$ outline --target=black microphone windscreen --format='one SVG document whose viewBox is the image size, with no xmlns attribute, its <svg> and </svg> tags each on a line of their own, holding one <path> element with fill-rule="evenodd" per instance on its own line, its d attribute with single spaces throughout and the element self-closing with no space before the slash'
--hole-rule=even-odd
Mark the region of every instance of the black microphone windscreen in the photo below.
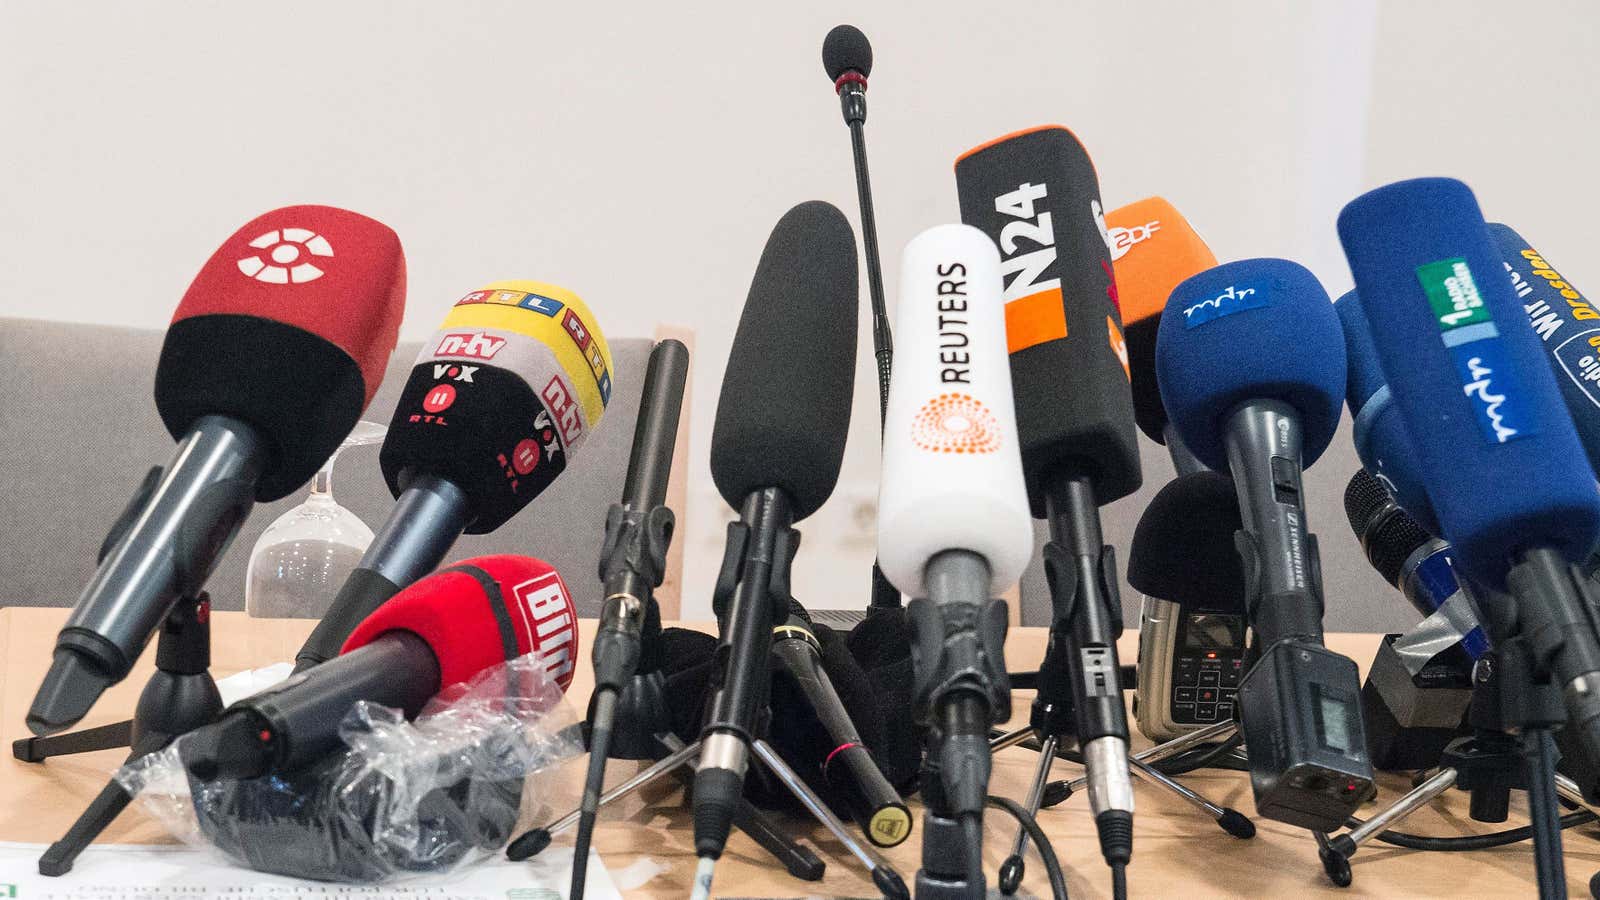
<svg viewBox="0 0 1600 900">
<path fill-rule="evenodd" d="M 752 492 L 776 486 L 788 495 L 796 522 L 811 514 L 826 501 L 837 483 L 850 420 L 858 320 L 858 276 L 854 233 L 844 215 L 828 202 L 812 201 L 795 206 L 777 223 L 764 248 L 738 326 L 723 381 L 713 432 L 710 459 L 712 478 L 726 501 L 737 510 Z"/>
<path fill-rule="evenodd" d="M 822 60 L 829 79 L 837 81 L 846 71 L 857 71 L 864 77 L 870 75 L 873 59 L 871 45 L 864 33 L 854 26 L 845 23 L 832 28 L 825 38 L 822 50 Z"/>
<path fill-rule="evenodd" d="M 1348 484 L 1344 496 L 1344 504 L 1347 517 L 1371 564 L 1388 583 L 1397 585 L 1404 562 L 1418 549 L 1433 540 L 1433 536 L 1399 506 L 1385 486 L 1366 469 L 1358 469 Z"/>
<path fill-rule="evenodd" d="M 1245 576 L 1233 535 L 1243 527 L 1235 489 L 1230 476 L 1208 470 L 1180 476 L 1160 489 L 1139 520 L 1129 551 L 1127 581 L 1143 594 L 1192 608 L 1244 612 Z"/>
</svg>

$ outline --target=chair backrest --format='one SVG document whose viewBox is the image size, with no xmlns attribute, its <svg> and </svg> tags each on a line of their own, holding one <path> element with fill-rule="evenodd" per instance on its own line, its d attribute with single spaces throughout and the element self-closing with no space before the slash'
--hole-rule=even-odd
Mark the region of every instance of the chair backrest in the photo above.
<svg viewBox="0 0 1600 900">
<path fill-rule="evenodd" d="M 4 513 L 0 518 L 0 605 L 71 606 L 96 569 L 95 556 L 105 534 L 150 466 L 166 464 L 175 444 L 159 420 L 152 398 L 154 373 L 163 337 L 161 331 L 0 318 L 0 371 L 10 372 L 8 389 L 0 392 L 0 448 L 4 474 L 0 487 Z M 523 553 L 554 563 L 569 585 L 581 615 L 597 616 L 602 598 L 596 570 L 606 511 L 620 496 L 641 395 L 643 373 L 653 341 L 645 338 L 613 339 L 614 391 L 605 416 L 569 469 L 515 518 L 492 534 L 462 537 L 447 559 L 494 553 Z M 333 496 L 376 531 L 394 503 L 377 465 L 378 445 L 349 448 L 339 456 L 333 475 Z M 218 609 L 242 609 L 245 572 L 251 550 L 265 527 L 305 498 L 299 490 L 287 499 L 256 507 L 206 585 Z M 420 348 L 415 342 L 399 345 L 365 418 L 386 424 Z M 676 596 L 662 599 L 675 612 Z"/>
</svg>

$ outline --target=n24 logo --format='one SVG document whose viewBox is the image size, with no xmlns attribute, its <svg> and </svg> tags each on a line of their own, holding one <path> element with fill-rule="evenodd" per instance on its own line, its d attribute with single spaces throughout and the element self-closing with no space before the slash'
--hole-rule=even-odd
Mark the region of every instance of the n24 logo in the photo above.
<svg viewBox="0 0 1600 900">
<path fill-rule="evenodd" d="M 1040 278 L 1057 258 L 1051 211 L 1036 212 L 1034 203 L 1047 197 L 1048 189 L 1044 184 L 1023 183 L 1015 190 L 999 196 L 993 201 L 996 212 L 1018 219 L 1006 224 L 1001 230 L 998 241 L 1004 257 L 1001 268 L 1002 278 L 1014 277 L 1004 287 L 1003 300 L 1007 302 L 1061 287 L 1059 277 Z M 1040 248 L 1019 254 L 1019 242 L 1026 239 Z"/>
</svg>

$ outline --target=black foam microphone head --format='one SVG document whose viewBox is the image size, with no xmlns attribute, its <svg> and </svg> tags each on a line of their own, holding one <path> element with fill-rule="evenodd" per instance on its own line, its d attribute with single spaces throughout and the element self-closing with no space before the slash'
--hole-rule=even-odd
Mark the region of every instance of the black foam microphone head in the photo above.
<svg viewBox="0 0 1600 900">
<path fill-rule="evenodd" d="M 851 415 L 858 316 L 858 282 L 855 237 L 846 217 L 826 202 L 810 201 L 794 207 L 780 219 L 766 243 L 742 313 L 723 380 L 713 432 L 710 459 L 712 478 L 726 501 L 737 510 L 752 492 L 776 486 L 786 493 L 798 522 L 824 504 L 837 483 Z"/>
<path fill-rule="evenodd" d="M 1135 491 L 1142 482 L 1127 354 L 1095 169 L 1085 149 L 1065 126 L 1044 126 L 1001 137 L 961 155 L 955 167 L 962 222 L 980 229 L 998 244 L 1002 259 L 1007 340 L 1024 471 L 1034 517 L 1044 517 L 1043 474 L 1063 465 L 1092 479 L 1096 502 L 1103 505 Z"/>
<path fill-rule="evenodd" d="M 864 33 L 854 26 L 845 23 L 832 28 L 825 38 L 822 50 L 822 60 L 829 79 L 836 81 L 846 72 L 855 71 L 864 77 L 869 76 L 872 68 L 873 58 L 871 45 Z"/>
<path fill-rule="evenodd" d="M 1243 527 L 1235 488 L 1229 475 L 1207 470 L 1176 477 L 1155 495 L 1138 522 L 1129 553 L 1127 579 L 1131 586 L 1148 596 L 1170 601 L 1185 607 L 1244 612 L 1245 576 L 1233 535 Z"/>
<path fill-rule="evenodd" d="M 1345 511 L 1349 522 L 1369 561 L 1388 583 L 1398 585 L 1403 564 L 1418 549 L 1434 540 L 1433 536 L 1397 504 L 1388 490 L 1376 477 L 1363 468 L 1356 471 L 1347 486 L 1344 496 Z"/>
</svg>

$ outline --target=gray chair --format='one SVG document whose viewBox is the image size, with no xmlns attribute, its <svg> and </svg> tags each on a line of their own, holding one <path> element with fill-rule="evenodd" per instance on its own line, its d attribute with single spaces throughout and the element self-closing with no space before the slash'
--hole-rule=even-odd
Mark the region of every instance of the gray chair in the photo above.
<svg viewBox="0 0 1600 900">
<path fill-rule="evenodd" d="M 150 466 L 166 464 L 174 443 L 160 421 L 151 395 L 163 332 L 21 319 L 0 319 L 0 362 L 11 386 L 0 393 L 0 445 L 3 449 L 5 514 L 0 524 L 0 605 L 71 606 L 95 570 L 95 556 L 106 531 Z M 462 537 L 448 559 L 501 552 L 534 555 L 554 564 L 568 583 L 581 616 L 597 616 L 602 599 L 596 569 L 606 510 L 620 498 L 651 338 L 612 339 L 615 373 L 613 395 L 603 420 L 564 474 L 517 516 L 493 534 Z M 377 530 L 394 504 L 377 465 L 378 446 L 348 448 L 339 458 L 333 477 L 335 498 Z M 264 528 L 306 496 L 302 489 L 284 500 L 256 507 L 206 585 L 218 609 L 241 610 L 248 555 Z M 417 344 L 401 344 L 391 357 L 384 382 L 364 417 L 386 424 L 420 348 Z M 660 594 L 664 615 L 677 616 L 681 546 Z M 670 504 L 683 522 L 682 446 L 689 429 L 686 403 Z"/>
</svg>

